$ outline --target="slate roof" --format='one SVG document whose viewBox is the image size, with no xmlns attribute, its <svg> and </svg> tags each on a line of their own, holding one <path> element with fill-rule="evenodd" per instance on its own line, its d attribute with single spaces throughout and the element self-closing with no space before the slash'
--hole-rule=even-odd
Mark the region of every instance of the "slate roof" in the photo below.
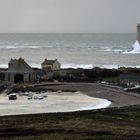
<svg viewBox="0 0 140 140">
<path fill-rule="evenodd" d="M 46 58 L 42 64 L 43 65 L 53 65 L 57 60 L 58 59 L 52 60 L 48 60 Z"/>
<path fill-rule="evenodd" d="M 9 63 L 7 72 L 23 73 L 33 72 L 34 70 L 23 60 L 25 59 L 20 58 L 18 59 L 11 59 Z"/>
</svg>

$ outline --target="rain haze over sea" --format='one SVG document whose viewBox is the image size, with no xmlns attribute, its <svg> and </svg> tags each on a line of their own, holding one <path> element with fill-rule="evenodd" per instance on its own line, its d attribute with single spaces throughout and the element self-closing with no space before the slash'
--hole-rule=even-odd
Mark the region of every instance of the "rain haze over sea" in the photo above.
<svg viewBox="0 0 140 140">
<path fill-rule="evenodd" d="M 0 34 L 0 67 L 7 67 L 8 62 L 12 58 L 17 58 L 22 57 L 32 66 L 40 67 L 41 64 L 45 58 L 52 59 L 58 59 L 61 63 L 63 68 L 71 67 L 75 68 L 79 67 L 86 68 L 90 68 L 98 66 L 99 67 L 113 68 L 127 66 L 131 66 L 136 67 L 140 66 L 140 54 L 136 53 L 130 54 L 132 53 L 122 53 L 133 49 L 132 46 L 136 40 L 136 34 Z"/>
</svg>

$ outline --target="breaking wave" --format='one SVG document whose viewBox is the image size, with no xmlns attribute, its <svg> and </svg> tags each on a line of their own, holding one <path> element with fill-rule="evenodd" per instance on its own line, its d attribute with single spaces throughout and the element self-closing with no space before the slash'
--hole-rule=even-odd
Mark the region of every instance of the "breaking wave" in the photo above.
<svg viewBox="0 0 140 140">
<path fill-rule="evenodd" d="M 109 52 L 120 53 L 124 51 L 121 49 L 111 49 L 109 48 L 102 51 L 107 52 Z"/>
<path fill-rule="evenodd" d="M 0 49 L 17 49 L 19 47 L 12 45 L 6 45 L 6 46 L 4 45 L 0 45 Z"/>
<path fill-rule="evenodd" d="M 16 49 L 18 47 L 14 46 L 7 46 L 4 48 L 9 49 Z"/>
<path fill-rule="evenodd" d="M 139 54 L 140 52 L 140 44 L 138 40 L 136 40 L 136 41 L 133 45 L 133 49 L 130 51 L 126 51 L 122 53 L 124 54 Z"/>
<path fill-rule="evenodd" d="M 61 68 L 74 68 L 75 69 L 79 68 L 88 69 L 92 69 L 93 67 L 93 65 L 91 64 L 87 65 L 81 64 L 62 64 Z M 28 65 L 32 66 L 30 67 L 37 68 L 41 68 L 41 64 L 38 64 L 32 63 Z M 0 68 L 8 68 L 8 64 L 0 64 Z"/>
<path fill-rule="evenodd" d="M 40 46 L 19 46 L 9 45 L 3 46 L 5 45 L 1 45 L 0 48 L 3 49 L 10 49 L 8 50 L 13 49 L 40 49 L 42 47 Z"/>
<path fill-rule="evenodd" d="M 28 46 L 27 48 L 34 49 L 38 49 L 42 47 L 38 46 Z"/>
<path fill-rule="evenodd" d="M 123 49 L 111 47 L 112 46 L 100 46 L 97 51 L 107 52 L 111 52 L 118 53 L 123 52 Z"/>
<path fill-rule="evenodd" d="M 91 64 L 84 64 L 86 65 L 82 64 L 62 64 L 62 68 L 76 68 L 74 69 L 79 68 L 88 69 L 92 69 L 93 67 L 93 65 Z"/>
<path fill-rule="evenodd" d="M 94 65 L 94 66 L 91 64 L 62 64 L 61 67 L 62 69 L 67 68 L 71 68 L 78 69 L 76 68 L 90 69 L 97 67 L 101 68 L 110 69 L 117 69 L 121 67 L 122 67 L 129 68 L 127 67 L 132 68 L 140 68 L 140 65 L 135 66 L 131 66 L 125 65 L 127 66 L 121 65 L 123 66 L 119 65 Z M 41 64 L 33 63 L 29 63 L 30 66 L 34 68 L 41 68 Z M 0 64 L 0 68 L 8 68 L 8 64 Z"/>
<path fill-rule="evenodd" d="M 85 64 L 62 64 L 61 66 L 62 70 L 64 68 L 72 68 L 76 69 L 80 68 L 87 69 L 91 69 L 96 67 L 108 69 L 117 69 L 121 67 L 130 68 L 140 68 L 140 66 L 139 65 L 135 66 L 131 66 L 125 65 L 127 66 L 121 65 L 114 65 L 116 64 L 112 65 L 99 65 Z M 28 64 L 32 67 L 37 68 L 41 68 L 41 64 L 35 64 L 31 63 L 33 64 Z"/>
<path fill-rule="evenodd" d="M 0 68 L 8 68 L 8 64 L 0 64 Z"/>
</svg>

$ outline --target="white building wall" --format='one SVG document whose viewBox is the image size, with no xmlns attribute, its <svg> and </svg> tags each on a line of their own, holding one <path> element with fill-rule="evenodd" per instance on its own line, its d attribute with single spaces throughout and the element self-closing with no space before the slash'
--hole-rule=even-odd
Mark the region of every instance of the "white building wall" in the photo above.
<svg viewBox="0 0 140 140">
<path fill-rule="evenodd" d="M 53 70 L 60 70 L 61 65 L 60 64 L 57 60 L 53 65 Z"/>
</svg>

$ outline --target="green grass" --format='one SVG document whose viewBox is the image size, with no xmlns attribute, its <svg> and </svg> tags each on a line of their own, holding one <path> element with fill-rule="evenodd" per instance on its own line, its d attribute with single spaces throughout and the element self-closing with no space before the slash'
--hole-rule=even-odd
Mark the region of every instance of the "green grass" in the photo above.
<svg viewBox="0 0 140 140">
<path fill-rule="evenodd" d="M 0 117 L 0 140 L 98 140 L 121 139 L 123 138 L 137 140 L 140 136 L 140 106 L 132 106 L 134 107 L 116 108 L 110 108 L 103 110 L 91 111 L 87 111 L 68 113 L 58 113 L 50 114 L 52 113 L 44 114 L 28 115 Z M 1 137 L 5 135 L 5 139 Z M 13 136 L 14 137 L 10 137 L 8 136 Z"/>
<path fill-rule="evenodd" d="M 105 135 L 101 136 L 97 136 L 93 137 L 94 136 L 88 136 L 73 134 L 61 134 L 55 133 L 57 134 L 51 134 L 40 136 L 35 136 L 21 137 L 9 138 L 9 140 L 112 140 L 114 138 L 116 137 Z"/>
</svg>

